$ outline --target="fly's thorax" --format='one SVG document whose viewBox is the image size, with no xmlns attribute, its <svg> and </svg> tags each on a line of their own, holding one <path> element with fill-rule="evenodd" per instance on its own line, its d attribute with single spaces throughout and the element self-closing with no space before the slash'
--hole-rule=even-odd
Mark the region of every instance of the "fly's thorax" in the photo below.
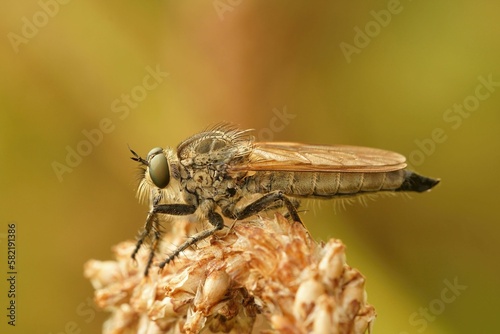
<svg viewBox="0 0 500 334">
<path fill-rule="evenodd" d="M 199 169 L 191 170 L 188 177 L 180 179 L 182 186 L 187 194 L 194 194 L 200 202 L 205 199 L 209 199 L 217 202 L 222 200 L 229 199 L 231 200 L 237 197 L 239 190 L 236 179 L 229 177 L 224 173 L 219 172 L 210 168 L 201 168 Z"/>
<path fill-rule="evenodd" d="M 228 175 L 228 170 L 231 166 L 240 164 L 246 160 L 252 149 L 253 137 L 249 136 L 247 131 L 241 131 L 228 128 L 217 128 L 194 135 L 183 142 L 177 148 L 181 183 L 187 197 L 192 196 L 196 196 L 196 201 L 200 203 L 205 200 L 220 201 L 224 201 L 224 198 L 231 198 L 235 196 L 236 181 L 234 175 Z"/>
<path fill-rule="evenodd" d="M 272 191 L 281 190 L 287 195 L 305 197 L 324 197 L 328 198 L 337 196 L 348 195 L 353 195 L 366 192 L 389 191 L 393 191 L 400 187 L 404 180 L 404 170 L 396 170 L 398 171 L 371 173 L 349 172 L 291 172 L 287 171 L 257 172 L 253 175 L 246 178 L 245 189 L 249 192 L 267 193 Z"/>
<path fill-rule="evenodd" d="M 252 149 L 253 137 L 247 135 L 247 131 L 242 131 L 227 129 L 217 129 L 200 133 L 189 138 L 180 144 L 177 149 L 179 159 L 182 165 L 188 167 L 190 166 L 194 168 L 211 165 L 213 168 L 234 163 L 241 159 L 249 155 Z"/>
<path fill-rule="evenodd" d="M 214 182 L 214 173 L 208 169 L 198 169 L 194 170 L 190 170 L 189 177 L 183 179 L 183 184 L 188 192 L 193 193 L 198 193 L 200 189 L 213 189 L 215 185 Z"/>
</svg>

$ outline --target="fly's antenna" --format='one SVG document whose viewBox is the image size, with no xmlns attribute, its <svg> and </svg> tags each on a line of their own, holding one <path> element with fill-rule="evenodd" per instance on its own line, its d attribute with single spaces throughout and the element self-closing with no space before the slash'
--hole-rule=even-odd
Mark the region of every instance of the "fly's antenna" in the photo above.
<svg viewBox="0 0 500 334">
<path fill-rule="evenodd" d="M 131 159 L 140 163 L 147 166 L 148 164 L 148 162 L 137 154 L 135 151 L 130 148 L 131 147 L 127 145 L 129 149 L 133 156 Z"/>
</svg>

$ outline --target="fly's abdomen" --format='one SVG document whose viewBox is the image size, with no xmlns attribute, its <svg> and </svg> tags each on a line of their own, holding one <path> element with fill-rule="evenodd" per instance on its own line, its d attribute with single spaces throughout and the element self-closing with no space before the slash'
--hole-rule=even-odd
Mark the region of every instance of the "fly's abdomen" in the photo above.
<svg viewBox="0 0 500 334">
<path fill-rule="evenodd" d="M 404 173 L 401 169 L 400 171 L 373 173 L 360 173 L 356 172 L 348 173 L 311 173 L 313 177 L 312 188 L 312 196 L 326 197 L 330 197 L 338 195 L 352 195 L 360 193 L 394 190 L 401 186 L 404 180 Z M 298 179 L 303 178 L 300 175 Z"/>
<path fill-rule="evenodd" d="M 399 171 L 372 173 L 350 172 L 279 172 L 275 171 L 271 172 L 258 172 L 254 175 L 248 178 L 246 186 L 248 190 L 252 192 L 265 193 L 278 190 L 283 191 L 286 195 L 304 197 L 332 197 L 346 195 L 353 195 L 366 192 L 389 191 L 394 191 L 399 189 L 405 181 L 406 175 L 406 170 L 397 170 Z"/>
</svg>

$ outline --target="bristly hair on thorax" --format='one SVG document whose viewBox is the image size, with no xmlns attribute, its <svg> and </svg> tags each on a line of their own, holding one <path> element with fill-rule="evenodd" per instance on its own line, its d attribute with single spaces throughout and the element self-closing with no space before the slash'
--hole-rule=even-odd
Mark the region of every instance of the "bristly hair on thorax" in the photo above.
<svg viewBox="0 0 500 334">
<path fill-rule="evenodd" d="M 231 150 L 233 157 L 237 158 L 243 156 L 249 155 L 253 149 L 253 144 L 256 138 L 249 133 L 255 131 L 252 129 L 240 130 L 238 127 L 230 123 L 222 122 L 211 126 L 181 142 L 177 147 L 177 154 L 181 160 L 183 154 L 187 151 L 197 148 L 198 153 L 201 151 L 199 147 L 204 147 L 208 150 L 220 150 L 222 151 Z M 221 146 L 218 146 L 223 143 L 225 143 Z"/>
<path fill-rule="evenodd" d="M 255 137 L 249 134 L 255 130 L 253 129 L 247 129 L 241 130 L 235 125 L 231 123 L 227 122 L 220 122 L 206 128 L 202 133 L 206 133 L 215 132 L 222 133 L 229 139 L 235 142 L 244 141 L 254 141 Z"/>
</svg>

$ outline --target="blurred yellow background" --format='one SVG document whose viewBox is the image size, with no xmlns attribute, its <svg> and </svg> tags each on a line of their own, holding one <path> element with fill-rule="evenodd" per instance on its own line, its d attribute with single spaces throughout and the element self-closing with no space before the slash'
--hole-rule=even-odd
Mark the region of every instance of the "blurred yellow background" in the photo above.
<svg viewBox="0 0 500 334">
<path fill-rule="evenodd" d="M 258 139 L 372 146 L 404 153 L 417 172 L 443 180 L 431 193 L 377 199 L 365 207 L 357 203 L 335 212 L 333 203 L 314 204 L 302 217 L 316 239 L 341 238 L 347 246 L 348 263 L 367 276 L 368 300 L 378 312 L 374 333 L 483 333 L 495 331 L 498 325 L 500 234 L 497 194 L 500 183 L 496 171 L 500 162 L 500 19 L 500 4 L 492 1 L 417 1 L 315 2 L 283 1 L 262 2 L 219 0 L 200 2 L 146 1 L 31 1 L 5 3 L 0 22 L 2 35 L 0 93 L 0 193 L 1 333 L 99 333 L 107 313 L 92 309 L 93 288 L 83 276 L 83 264 L 89 259 L 111 260 L 111 246 L 134 237 L 144 221 L 148 208 L 135 200 L 136 164 L 130 160 L 127 144 L 143 156 L 154 146 L 172 146 L 209 125 L 225 120 L 254 130 Z M 9 222 L 17 225 L 17 327 L 7 326 L 6 239 Z"/>
</svg>

